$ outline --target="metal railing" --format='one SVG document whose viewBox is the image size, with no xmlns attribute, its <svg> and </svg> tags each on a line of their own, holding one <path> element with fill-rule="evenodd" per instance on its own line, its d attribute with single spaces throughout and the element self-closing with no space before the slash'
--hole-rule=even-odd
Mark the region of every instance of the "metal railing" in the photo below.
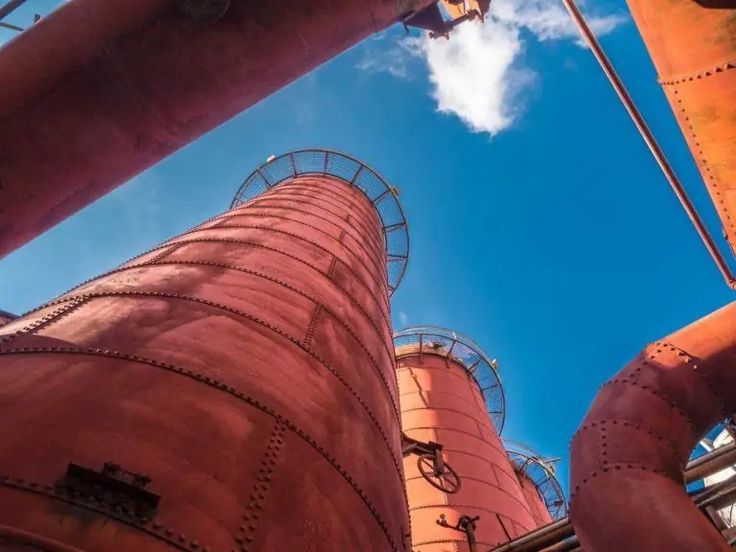
<svg viewBox="0 0 736 552">
<path fill-rule="evenodd" d="M 377 211 L 381 221 L 387 257 L 387 275 L 390 295 L 396 290 L 406 271 L 409 254 L 409 239 L 407 222 L 402 208 L 397 199 L 398 191 L 369 166 L 353 157 L 344 153 L 325 149 L 303 149 L 273 157 L 250 174 L 239 188 L 231 204 L 232 209 L 252 199 L 283 182 L 302 176 L 328 176 L 338 179 L 355 187 L 366 195 Z"/>
</svg>

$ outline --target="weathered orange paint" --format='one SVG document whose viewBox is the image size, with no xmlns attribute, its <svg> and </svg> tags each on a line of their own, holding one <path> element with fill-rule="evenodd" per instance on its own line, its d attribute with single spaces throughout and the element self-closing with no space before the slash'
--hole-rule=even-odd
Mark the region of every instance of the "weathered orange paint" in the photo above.
<svg viewBox="0 0 736 552">
<path fill-rule="evenodd" d="M 398 406 L 381 221 L 365 193 L 331 176 L 296 177 L 71 291 L 0 329 L 0 518 L 3 524 L 23 538 L 89 551 L 219 550 L 264 551 L 407 550 L 409 526 L 402 472 Z M 58 485 L 69 462 L 99 470 L 107 460 L 152 478 L 147 488 L 162 497 L 157 513 L 151 521 L 110 509 L 90 496 L 74 496 Z"/>
<path fill-rule="evenodd" d="M 525 500 L 528 505 L 536 526 L 539 527 L 552 522 L 553 520 L 541 495 L 535 483 L 523 473 L 517 471 L 517 475 L 519 479 Z"/>
<path fill-rule="evenodd" d="M 522 535 L 536 526 L 517 478 L 498 435 L 488 415 L 483 397 L 475 380 L 469 377 L 466 369 L 455 361 L 436 354 L 425 352 L 420 355 L 410 345 L 397 348 L 397 367 L 403 430 L 409 437 L 425 442 L 432 441 L 442 444 L 444 460 L 459 474 L 461 485 L 458 492 L 450 494 L 433 487 L 419 472 L 416 455 L 407 456 L 404 461 L 412 529 L 412 549 L 424 552 L 455 552 L 468 550 L 466 535 L 437 524 L 438 517 L 444 513 L 449 524 L 455 525 L 461 515 L 478 516 L 476 535 L 480 551 L 508 541 L 501 522 L 512 538 Z"/>
<path fill-rule="evenodd" d="M 660 81 L 702 175 L 722 222 L 725 233 L 733 249 L 736 245 L 736 163 L 734 159 L 734 145 L 736 141 L 736 54 L 736 4 L 722 0 L 627 0 L 634 18 L 658 72 Z"/>
<path fill-rule="evenodd" d="M 571 487 L 570 516 L 577 535 L 586 552 L 619 552 L 623 550 L 646 550 L 650 552 L 726 551 L 731 549 L 715 527 L 685 493 L 684 467 L 695 444 L 716 424 L 736 408 L 736 304 L 732 304 L 648 346 L 600 391 L 572 442 L 571 453 Z"/>
<path fill-rule="evenodd" d="M 402 15 L 429 4 L 431 0 L 280 0 L 258 1 L 232 0 L 225 14 L 217 20 L 198 20 L 185 13 L 185 7 L 224 6 L 228 2 L 213 0 L 75 0 L 68 2 L 0 49 L 0 258 L 45 231 L 146 168 L 368 36 L 398 21 Z"/>
</svg>

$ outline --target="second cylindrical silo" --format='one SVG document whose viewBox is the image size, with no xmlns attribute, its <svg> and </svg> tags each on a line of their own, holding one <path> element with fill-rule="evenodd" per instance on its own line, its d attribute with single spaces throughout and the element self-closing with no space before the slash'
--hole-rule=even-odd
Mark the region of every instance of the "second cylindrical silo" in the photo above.
<svg viewBox="0 0 736 552">
<path fill-rule="evenodd" d="M 516 442 L 504 440 L 509 458 L 520 482 L 523 493 L 533 518 L 537 526 L 542 526 L 564 517 L 567 513 L 567 502 L 554 470 L 554 460 L 547 460 L 525 446 Z"/>
<path fill-rule="evenodd" d="M 499 436 L 504 417 L 503 392 L 492 361 L 470 340 L 451 331 L 432 327 L 415 327 L 397 333 L 394 338 L 403 430 L 406 437 L 404 465 L 412 527 L 412 547 L 417 552 L 464 552 L 469 550 L 469 540 L 473 539 L 481 550 L 494 547 L 529 531 L 537 526 L 518 479 Z M 440 454 L 441 462 L 433 461 L 433 454 Z"/>
</svg>

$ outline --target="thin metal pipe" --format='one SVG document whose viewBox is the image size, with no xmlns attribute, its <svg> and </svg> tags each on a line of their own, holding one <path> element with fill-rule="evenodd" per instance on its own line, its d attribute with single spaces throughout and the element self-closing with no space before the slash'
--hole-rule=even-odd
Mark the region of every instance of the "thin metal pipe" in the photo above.
<svg viewBox="0 0 736 552">
<path fill-rule="evenodd" d="M 27 0 L 10 0 L 0 7 L 0 20 L 4 18 L 22 5 Z"/>
<path fill-rule="evenodd" d="M 685 473 L 685 482 L 688 484 L 718 472 L 725 468 L 736 464 L 736 441 L 727 445 L 718 448 L 694 460 L 688 464 Z"/>
<path fill-rule="evenodd" d="M 703 221 L 660 147 L 606 54 L 578 8 L 574 0 L 561 0 L 588 44 L 610 82 L 665 176 L 667 180 L 726 282 L 730 288 L 736 289 L 736 279 L 719 250 Z"/>
<path fill-rule="evenodd" d="M 551 523 L 496 548 L 491 552 L 536 552 L 558 544 L 565 540 L 575 536 L 574 528 L 568 517 Z M 694 460 L 687 465 L 684 472 L 684 482 L 688 484 L 718 472 L 736 463 L 736 441 L 714 450 Z"/>
<path fill-rule="evenodd" d="M 24 29 L 21 27 L 4 22 L 0 21 L 0 27 L 6 28 L 12 30 L 20 32 L 22 32 Z"/>
</svg>

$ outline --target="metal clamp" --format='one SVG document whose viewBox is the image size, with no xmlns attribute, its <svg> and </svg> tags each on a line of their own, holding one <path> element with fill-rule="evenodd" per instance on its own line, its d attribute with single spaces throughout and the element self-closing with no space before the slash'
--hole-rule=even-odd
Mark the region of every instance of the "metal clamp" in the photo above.
<svg viewBox="0 0 736 552">
<path fill-rule="evenodd" d="M 476 522 L 481 518 L 478 516 L 471 517 L 467 515 L 461 515 L 455 525 L 450 525 L 447 521 L 445 514 L 440 514 L 437 524 L 443 527 L 455 530 L 465 534 L 470 552 L 477 552 L 477 540 L 475 536 Z"/>
</svg>

